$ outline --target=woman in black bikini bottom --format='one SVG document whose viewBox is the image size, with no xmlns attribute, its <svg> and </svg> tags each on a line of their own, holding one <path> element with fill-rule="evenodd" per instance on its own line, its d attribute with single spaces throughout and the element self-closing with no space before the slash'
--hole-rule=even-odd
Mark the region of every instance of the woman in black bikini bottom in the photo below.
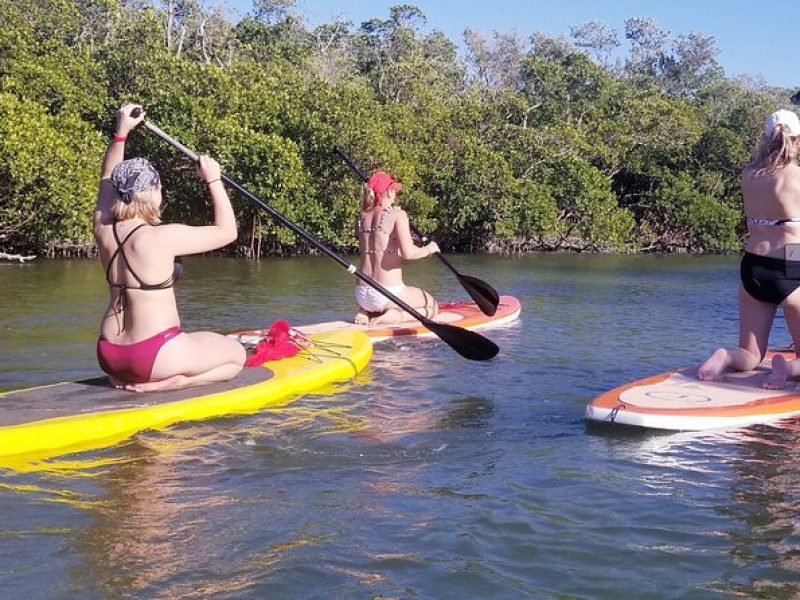
<svg viewBox="0 0 800 600">
<path fill-rule="evenodd" d="M 769 116 L 753 158 L 743 169 L 741 180 L 744 211 L 747 218 L 748 237 L 740 268 L 739 311 L 739 345 L 733 349 L 719 348 L 698 368 L 697 377 L 701 380 L 716 380 L 728 369 L 743 371 L 756 369 L 766 357 L 770 333 L 777 308 L 781 306 L 796 348 L 800 347 L 800 294 L 795 293 L 800 286 L 800 262 L 793 259 L 794 248 L 800 248 L 800 218 L 794 217 L 800 210 L 800 167 L 797 162 L 800 145 L 800 118 L 792 111 L 780 110 Z M 762 385 L 770 389 L 783 389 L 790 378 L 800 376 L 800 360 L 788 361 L 776 354 L 771 361 L 772 370 Z"/>
</svg>

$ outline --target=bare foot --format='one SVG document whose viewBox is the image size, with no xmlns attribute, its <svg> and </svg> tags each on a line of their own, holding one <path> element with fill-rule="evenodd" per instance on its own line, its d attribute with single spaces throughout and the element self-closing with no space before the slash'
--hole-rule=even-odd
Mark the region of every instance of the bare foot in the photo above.
<svg viewBox="0 0 800 600">
<path fill-rule="evenodd" d="M 170 378 L 158 381 L 142 383 L 128 384 L 124 386 L 124 390 L 141 393 L 179 389 L 185 385 L 186 381 L 186 377 L 183 375 L 177 375 Z"/>
<path fill-rule="evenodd" d="M 697 378 L 702 381 L 711 381 L 719 379 L 724 370 L 729 366 L 730 360 L 730 356 L 727 350 L 723 348 L 718 348 L 698 369 L 697 374 Z"/>
<path fill-rule="evenodd" d="M 118 379 L 112 376 L 108 376 L 109 383 L 113 388 L 117 389 L 122 390 L 126 389 L 126 385 L 130 385 L 126 382 Z"/>
<path fill-rule="evenodd" d="M 364 312 L 360 310 L 356 314 L 354 318 L 354 323 L 357 325 L 369 325 L 369 316 Z"/>
<path fill-rule="evenodd" d="M 386 324 L 396 324 L 402 322 L 404 313 L 400 310 L 396 308 L 390 308 L 383 313 L 370 319 L 368 323 L 372 326 Z"/>
<path fill-rule="evenodd" d="M 788 378 L 788 364 L 784 357 L 780 355 L 777 355 L 772 358 L 772 370 L 763 385 L 765 389 L 779 390 L 785 388 Z"/>
</svg>

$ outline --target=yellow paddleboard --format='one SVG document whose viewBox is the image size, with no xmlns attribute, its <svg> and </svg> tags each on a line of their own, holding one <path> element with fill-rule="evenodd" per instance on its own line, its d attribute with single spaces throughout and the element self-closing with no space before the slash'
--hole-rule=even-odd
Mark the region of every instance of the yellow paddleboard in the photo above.
<svg viewBox="0 0 800 600">
<path fill-rule="evenodd" d="M 284 403 L 293 396 L 311 391 L 327 384 L 352 378 L 368 364 L 372 351 L 370 339 L 360 331 L 339 331 L 311 335 L 312 345 L 293 357 L 269 362 L 257 367 L 247 367 L 235 378 L 227 382 L 175 391 L 140 394 L 110 388 L 105 377 L 0 393 L 0 464 L 22 457 L 46 458 L 71 452 L 109 446 L 146 429 L 160 429 L 179 422 L 197 420 L 237 413 L 251 413 L 268 406 Z"/>
</svg>

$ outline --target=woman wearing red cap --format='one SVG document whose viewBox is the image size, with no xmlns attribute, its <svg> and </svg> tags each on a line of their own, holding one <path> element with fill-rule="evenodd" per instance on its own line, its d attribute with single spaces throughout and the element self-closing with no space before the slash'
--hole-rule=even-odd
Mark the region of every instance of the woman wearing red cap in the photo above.
<svg viewBox="0 0 800 600">
<path fill-rule="evenodd" d="M 740 268 L 739 303 L 739 346 L 731 349 L 719 348 L 698 369 L 698 378 L 702 380 L 717 380 L 727 368 L 739 371 L 755 369 L 765 358 L 771 328 L 778 306 L 782 307 L 788 328 L 793 338 L 796 352 L 800 346 L 800 239 L 800 167 L 797 162 L 800 145 L 800 120 L 794 112 L 779 109 L 766 120 L 763 133 L 753 159 L 743 169 L 741 180 L 744 211 L 748 228 L 748 237 Z M 772 372 L 763 387 L 778 389 L 785 387 L 788 378 L 800 376 L 800 360 L 788 361 L 778 355 L 772 359 Z"/>
<path fill-rule="evenodd" d="M 416 246 L 412 238 L 407 213 L 395 204 L 396 194 L 403 186 L 386 172 L 375 172 L 364 186 L 362 197 L 362 210 L 357 223 L 357 230 L 362 261 L 361 270 L 402 300 L 430 319 L 438 313 L 438 304 L 430 294 L 419 288 L 404 285 L 402 275 L 402 260 L 414 260 L 428 257 L 440 250 L 434 241 L 422 247 Z M 355 289 L 355 297 L 360 309 L 355 318 L 355 323 L 373 325 L 395 323 L 413 318 L 375 289 L 359 281 Z"/>
</svg>

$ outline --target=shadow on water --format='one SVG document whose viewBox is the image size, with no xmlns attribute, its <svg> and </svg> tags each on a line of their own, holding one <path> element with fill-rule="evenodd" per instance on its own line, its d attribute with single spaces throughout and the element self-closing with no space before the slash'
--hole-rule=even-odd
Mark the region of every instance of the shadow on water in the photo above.
<svg viewBox="0 0 800 600">
<path fill-rule="evenodd" d="M 604 423 L 596 421 L 585 421 L 585 431 L 587 435 L 603 438 L 607 438 L 612 441 L 616 439 L 630 441 L 643 441 L 655 438 L 669 438 L 677 435 L 674 431 L 650 429 L 615 423 Z"/>
<path fill-rule="evenodd" d="M 707 552 L 717 552 L 719 557 L 730 561 L 737 567 L 729 572 L 722 571 L 694 587 L 695 593 L 716 593 L 751 598 L 796 598 L 800 592 L 800 470 L 800 425 L 797 420 L 788 420 L 778 424 L 753 426 L 734 430 L 687 432 L 658 431 L 598 423 L 587 423 L 586 434 L 606 444 L 620 471 L 632 460 L 649 466 L 649 484 L 661 494 L 671 495 L 677 492 L 689 498 L 694 506 L 709 511 L 703 537 L 709 537 Z M 681 530 L 677 520 L 674 529 Z"/>
<path fill-rule="evenodd" d="M 445 412 L 440 419 L 438 428 L 446 430 L 457 428 L 486 429 L 490 424 L 491 419 L 495 412 L 494 403 L 487 398 L 481 397 L 470 397 L 453 400 L 448 404 Z"/>
<path fill-rule="evenodd" d="M 752 598 L 796 598 L 800 593 L 800 424 L 796 420 L 783 423 L 780 427 L 754 426 L 743 431 L 737 454 L 728 463 L 736 474 L 730 490 L 730 501 L 719 506 L 718 511 L 736 520 L 741 525 L 725 532 L 731 544 L 731 555 L 733 559 L 758 568 L 744 581 L 738 578 L 729 586 L 732 591 Z M 787 582 L 786 574 L 793 574 Z"/>
</svg>

